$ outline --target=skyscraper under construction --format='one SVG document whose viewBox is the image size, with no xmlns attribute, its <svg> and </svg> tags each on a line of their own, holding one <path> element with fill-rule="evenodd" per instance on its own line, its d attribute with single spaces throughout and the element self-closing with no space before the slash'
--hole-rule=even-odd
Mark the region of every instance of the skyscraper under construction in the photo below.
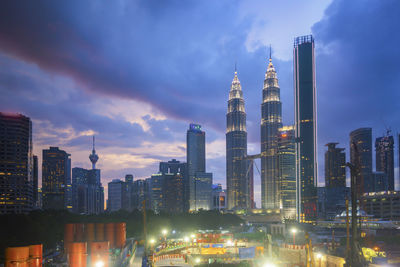
<svg viewBox="0 0 400 267">
<path fill-rule="evenodd" d="M 261 105 L 261 182 L 262 204 L 262 208 L 267 209 L 280 209 L 280 189 L 279 168 L 277 146 L 278 131 L 282 126 L 282 104 L 280 100 L 280 89 L 278 83 L 277 75 L 274 67 L 272 63 L 271 54 L 270 54 L 268 66 L 265 76 L 263 91 L 263 101 Z"/>
<path fill-rule="evenodd" d="M 246 209 L 250 207 L 249 192 L 249 188 L 248 161 L 243 158 L 247 155 L 247 140 L 246 121 L 245 104 L 240 82 L 236 71 L 233 79 L 229 95 L 227 115 L 226 146 L 226 176 L 228 204 L 227 207 L 229 210 L 238 209 Z"/>
</svg>

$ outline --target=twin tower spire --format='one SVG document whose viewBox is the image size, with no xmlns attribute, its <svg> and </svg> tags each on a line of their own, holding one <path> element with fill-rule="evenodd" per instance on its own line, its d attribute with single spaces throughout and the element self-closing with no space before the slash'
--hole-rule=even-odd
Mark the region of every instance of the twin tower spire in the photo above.
<svg viewBox="0 0 400 267">
<path fill-rule="evenodd" d="M 227 205 L 229 210 L 254 208 L 253 187 L 253 170 L 252 161 L 248 160 L 247 147 L 246 115 L 242 89 L 237 73 L 236 64 L 235 65 L 235 71 L 229 94 L 227 115 L 226 144 L 226 152 L 227 196 L 228 200 Z M 279 209 L 279 203 L 278 162 L 276 150 L 276 138 L 278 129 L 282 127 L 280 93 L 276 72 L 272 63 L 271 48 L 270 49 L 267 71 L 266 71 L 263 89 L 263 100 L 261 106 L 262 119 L 261 122 L 261 159 L 262 171 L 261 175 L 262 191 L 262 207 L 270 209 Z"/>
</svg>

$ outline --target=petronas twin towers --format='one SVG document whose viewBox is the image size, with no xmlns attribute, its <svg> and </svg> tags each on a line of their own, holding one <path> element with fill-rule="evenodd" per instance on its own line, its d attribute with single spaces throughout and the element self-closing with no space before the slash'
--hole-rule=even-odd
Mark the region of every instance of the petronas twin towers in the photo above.
<svg viewBox="0 0 400 267">
<path fill-rule="evenodd" d="M 265 209 L 279 209 L 280 205 L 280 189 L 277 144 L 278 131 L 282 126 L 282 104 L 280 100 L 280 89 L 278 83 L 277 75 L 270 56 L 267 70 L 265 76 L 264 85 L 262 93 L 263 97 L 261 107 L 261 155 L 247 156 L 247 142 L 246 119 L 245 104 L 241 85 L 236 70 L 229 95 L 227 117 L 226 146 L 227 172 L 227 193 L 228 201 L 227 205 L 229 210 L 248 209 L 253 206 L 252 199 L 252 159 L 261 157 L 261 165 L 262 207 Z"/>
</svg>

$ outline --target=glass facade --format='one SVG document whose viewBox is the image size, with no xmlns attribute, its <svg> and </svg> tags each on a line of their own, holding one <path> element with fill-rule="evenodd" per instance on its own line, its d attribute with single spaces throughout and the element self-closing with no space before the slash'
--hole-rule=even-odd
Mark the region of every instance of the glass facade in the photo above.
<svg viewBox="0 0 400 267">
<path fill-rule="evenodd" d="M 350 162 L 355 166 L 359 166 L 356 179 L 358 197 L 364 193 L 373 191 L 372 170 L 372 128 L 360 128 L 355 130 L 350 133 Z"/>
<path fill-rule="evenodd" d="M 297 211 L 298 221 L 306 223 L 315 223 L 317 216 L 317 193 L 316 189 L 317 185 L 317 162 L 316 141 L 317 137 L 316 116 L 316 92 L 315 71 L 314 40 L 312 36 L 308 35 L 295 38 L 294 47 L 294 78 L 295 100 L 295 127 L 296 149 L 296 155 Z"/>
<path fill-rule="evenodd" d="M 278 147 L 277 143 L 278 133 L 278 129 L 282 127 L 282 104 L 280 100 L 280 89 L 278 83 L 277 74 L 270 58 L 267 70 L 265 76 L 263 91 L 263 101 L 261 105 L 261 191 L 262 209 L 276 209 L 280 208 L 280 184 L 278 158 Z"/>
<path fill-rule="evenodd" d="M 278 149 L 277 151 L 278 155 L 279 169 L 280 191 L 280 207 L 283 218 L 292 219 L 296 219 L 296 175 L 295 168 L 296 170 L 295 162 L 296 164 L 295 151 L 295 132 L 293 126 L 286 126 L 279 129 L 277 140 L 278 145 Z"/>
<path fill-rule="evenodd" d="M 394 189 L 394 140 L 393 136 L 387 136 L 376 138 L 375 144 L 376 156 L 376 172 L 384 172 L 387 176 L 388 190 L 393 191 Z"/>
<path fill-rule="evenodd" d="M 226 173 L 227 195 L 227 207 L 229 210 L 238 209 L 247 209 L 251 206 L 249 188 L 249 177 L 247 174 L 247 170 L 249 166 L 249 161 L 243 159 L 247 154 L 247 142 L 246 119 L 244 104 L 243 94 L 236 70 L 235 75 L 231 85 L 229 96 L 227 113 L 226 117 L 227 121 L 226 142 Z"/>
<path fill-rule="evenodd" d="M 34 204 L 33 187 L 34 182 L 32 144 L 32 127 L 30 118 L 19 114 L 6 114 L 0 112 L 0 214 L 23 213 L 27 213 L 32 210 Z"/>
<path fill-rule="evenodd" d="M 346 187 L 346 162 L 344 148 L 336 148 L 337 143 L 329 143 L 325 145 L 329 148 L 325 153 L 325 181 L 326 187 Z"/>
</svg>

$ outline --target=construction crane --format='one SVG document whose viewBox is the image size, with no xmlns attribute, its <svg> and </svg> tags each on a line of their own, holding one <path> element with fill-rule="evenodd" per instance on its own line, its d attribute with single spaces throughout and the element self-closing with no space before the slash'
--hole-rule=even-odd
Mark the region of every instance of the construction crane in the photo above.
<svg viewBox="0 0 400 267">
<path fill-rule="evenodd" d="M 314 267 L 316 266 L 313 252 L 312 241 L 308 233 L 309 232 L 305 232 L 305 236 L 306 244 L 305 242 L 306 258 L 306 267 Z"/>
</svg>

